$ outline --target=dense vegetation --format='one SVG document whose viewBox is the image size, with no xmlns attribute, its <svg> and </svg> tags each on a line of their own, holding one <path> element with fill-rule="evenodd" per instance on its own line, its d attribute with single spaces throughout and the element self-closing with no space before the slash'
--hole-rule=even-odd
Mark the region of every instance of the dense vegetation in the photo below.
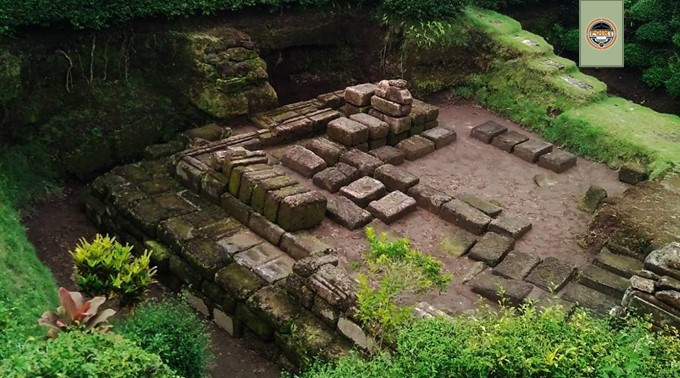
<svg viewBox="0 0 680 378">
<path fill-rule="evenodd" d="M 492 312 L 446 318 L 421 319 L 401 326 L 397 331 L 393 350 L 377 353 L 373 358 L 366 360 L 357 355 L 345 357 L 335 364 L 318 364 L 301 376 L 306 378 L 401 377 L 585 377 L 594 376 L 623 377 L 677 377 L 680 373 L 680 340 L 677 336 L 651 333 L 646 323 L 635 319 L 618 320 L 593 317 L 581 309 L 568 317 L 560 307 L 553 307 L 540 311 L 530 305 L 525 305 L 520 311 L 504 308 L 499 314 Z"/>
</svg>

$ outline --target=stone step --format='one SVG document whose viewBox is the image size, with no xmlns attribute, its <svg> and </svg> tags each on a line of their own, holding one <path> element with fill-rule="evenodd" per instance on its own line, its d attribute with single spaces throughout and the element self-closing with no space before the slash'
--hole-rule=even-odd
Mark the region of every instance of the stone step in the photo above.
<svg viewBox="0 0 680 378">
<path fill-rule="evenodd" d="M 625 278 L 629 278 L 633 276 L 635 272 L 643 268 L 643 262 L 634 258 L 627 256 L 612 253 L 605 246 L 594 260 L 593 264 Z"/>
<path fill-rule="evenodd" d="M 508 304 L 515 306 L 520 305 L 531 292 L 534 286 L 526 282 L 517 280 L 508 279 L 494 275 L 488 269 L 477 275 L 470 283 L 472 287 L 472 291 L 488 299 L 496 301 L 502 300 L 506 300 Z"/>
<path fill-rule="evenodd" d="M 600 315 L 606 315 L 615 306 L 619 305 L 620 301 L 613 297 L 578 283 L 572 283 L 565 288 L 563 293 L 562 298 L 568 301 L 573 302 Z"/>
<path fill-rule="evenodd" d="M 575 269 L 572 265 L 565 263 L 558 259 L 553 257 L 549 257 L 545 259 L 534 268 L 527 277 L 526 280 L 545 290 L 556 292 L 563 288 L 573 275 Z"/>
<path fill-rule="evenodd" d="M 623 297 L 624 293 L 629 285 L 628 279 L 604 269 L 603 269 L 591 264 L 587 266 L 580 271 L 580 277 L 579 282 L 583 285 L 599 291 L 608 295 L 619 298 Z"/>
</svg>

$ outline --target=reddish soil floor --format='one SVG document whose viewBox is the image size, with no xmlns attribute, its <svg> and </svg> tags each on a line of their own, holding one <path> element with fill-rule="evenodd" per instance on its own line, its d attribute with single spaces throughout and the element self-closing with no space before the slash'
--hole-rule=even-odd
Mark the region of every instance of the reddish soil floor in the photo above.
<svg viewBox="0 0 680 378">
<path fill-rule="evenodd" d="M 83 184 L 71 183 L 66 186 L 63 196 L 35 206 L 31 212 L 32 216 L 25 218 L 24 222 L 29 239 L 36 248 L 38 256 L 51 270 L 58 285 L 74 290 L 76 286 L 72 278 L 72 260 L 68 251 L 74 247 L 80 238 L 92 239 L 98 230 L 89 221 L 81 209 L 79 201 L 80 194 L 84 188 Z M 249 338 L 236 339 L 210 322 L 210 330 L 212 338 L 212 345 L 216 359 L 211 371 L 213 377 L 271 378 L 280 376 L 280 367 L 261 357 L 254 351 L 255 347 Z M 170 294 L 162 285 L 155 284 L 148 296 L 157 297 Z"/>
</svg>

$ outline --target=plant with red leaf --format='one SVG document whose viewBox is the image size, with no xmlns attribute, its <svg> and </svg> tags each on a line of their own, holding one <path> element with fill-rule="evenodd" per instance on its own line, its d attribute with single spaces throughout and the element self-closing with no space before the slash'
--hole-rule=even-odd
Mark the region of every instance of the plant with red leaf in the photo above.
<svg viewBox="0 0 680 378">
<path fill-rule="evenodd" d="M 69 331 L 74 329 L 83 330 L 96 330 L 100 332 L 107 332 L 110 327 L 107 320 L 117 312 L 109 308 L 99 312 L 99 307 L 106 301 L 105 297 L 99 296 L 85 302 L 83 296 L 80 292 L 71 292 L 61 286 L 58 292 L 61 306 L 57 308 L 56 312 L 50 311 L 45 312 L 38 321 L 39 325 L 49 327 L 48 336 L 52 338 L 56 337 L 60 331 Z"/>
</svg>

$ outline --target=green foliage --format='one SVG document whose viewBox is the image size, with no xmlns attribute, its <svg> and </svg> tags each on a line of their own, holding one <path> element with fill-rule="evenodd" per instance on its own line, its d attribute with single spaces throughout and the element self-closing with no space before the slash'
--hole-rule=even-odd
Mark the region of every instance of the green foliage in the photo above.
<svg viewBox="0 0 680 378">
<path fill-rule="evenodd" d="M 112 333 L 103 334 L 98 332 L 70 332 L 60 334 L 57 338 L 44 341 L 33 341 L 28 348 L 20 353 L 15 353 L 5 360 L 0 361 L 0 376 L 7 378 L 20 377 L 67 377 L 71 378 L 106 377 L 134 378 L 139 377 L 178 377 L 167 365 L 162 362 L 160 357 L 144 350 L 132 342 Z"/>
<path fill-rule="evenodd" d="M 124 303 L 133 303 L 139 300 L 142 295 L 153 281 L 152 277 L 155 273 L 155 268 L 149 268 L 151 252 L 147 251 L 137 258 L 132 255 L 132 247 L 128 245 L 124 246 L 109 236 L 97 235 L 93 243 L 82 239 L 71 254 L 73 256 L 76 272 L 76 282 L 84 291 L 98 295 L 117 296 Z"/>
<path fill-rule="evenodd" d="M 445 1 L 435 0 L 382 0 L 381 10 L 391 19 L 419 21 L 439 20 L 452 18 L 458 15 L 467 3 L 467 0 L 449 0 Z"/>
<path fill-rule="evenodd" d="M 640 44 L 636 43 L 626 43 L 624 50 L 624 59 L 626 64 L 631 66 L 638 67 L 643 67 L 648 66 L 650 62 L 648 57 L 644 46 Z"/>
<path fill-rule="evenodd" d="M 301 375 L 306 378 L 379 377 L 586 377 L 594 376 L 641 377 L 677 377 L 680 373 L 680 339 L 675 335 L 650 333 L 648 323 L 633 318 L 620 320 L 593 317 L 580 308 L 568 318 L 559 306 L 539 311 L 529 304 L 518 310 L 503 308 L 497 312 L 481 312 L 470 316 L 462 315 L 449 319 L 444 318 L 422 319 L 406 324 L 398 330 L 393 352 L 380 354 L 367 361 L 356 355 L 350 355 L 333 364 L 320 363 Z"/>
<path fill-rule="evenodd" d="M 159 301 L 150 301 L 139 306 L 135 313 L 126 319 L 116 330 L 127 338 L 134 341 L 146 351 L 160 356 L 163 361 L 180 375 L 189 378 L 207 376 L 207 370 L 214 357 L 210 348 L 210 336 L 206 325 L 183 299 L 167 298 Z"/>
</svg>

